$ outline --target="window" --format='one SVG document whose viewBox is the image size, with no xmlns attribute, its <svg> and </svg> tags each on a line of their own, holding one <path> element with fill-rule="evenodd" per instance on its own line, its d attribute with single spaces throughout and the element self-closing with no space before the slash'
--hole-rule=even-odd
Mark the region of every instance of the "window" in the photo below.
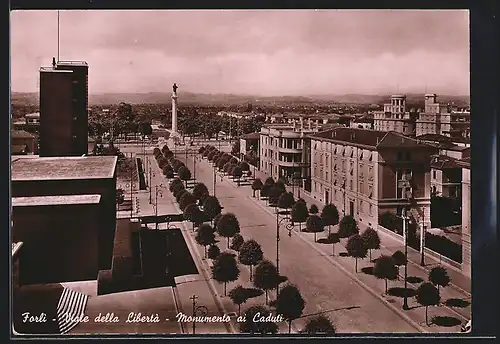
<svg viewBox="0 0 500 344">
<path fill-rule="evenodd" d="M 369 207 L 369 215 L 372 216 L 373 214 L 373 206 L 370 202 Z"/>
<path fill-rule="evenodd" d="M 400 199 L 405 198 L 412 194 L 411 185 L 412 171 L 409 169 L 397 169 L 396 172 L 396 189 L 397 187 L 396 194 L 396 198 Z M 409 189 L 405 190 L 402 184 L 404 184 L 402 180 L 406 180 L 409 184 Z M 406 191 L 406 194 L 403 192 Z"/>
<path fill-rule="evenodd" d="M 350 183 L 350 189 L 352 192 L 353 188 L 353 181 L 351 178 Z"/>
<path fill-rule="evenodd" d="M 397 154 L 397 161 L 401 161 L 402 159 L 402 152 L 398 151 Z"/>
<path fill-rule="evenodd" d="M 363 194 L 364 192 L 364 184 L 365 183 L 361 182 L 359 184 L 359 193 Z"/>
<path fill-rule="evenodd" d="M 406 160 L 409 161 L 411 160 L 411 156 L 410 152 L 406 152 Z"/>
<path fill-rule="evenodd" d="M 363 213 L 363 208 L 364 204 L 362 200 L 360 200 L 359 203 L 359 213 Z"/>
<path fill-rule="evenodd" d="M 433 179 L 434 179 L 438 178 L 436 176 L 436 170 L 433 170 Z"/>
<path fill-rule="evenodd" d="M 328 171 L 326 171 L 326 175 L 325 179 L 328 183 L 329 181 L 329 176 Z"/>
</svg>

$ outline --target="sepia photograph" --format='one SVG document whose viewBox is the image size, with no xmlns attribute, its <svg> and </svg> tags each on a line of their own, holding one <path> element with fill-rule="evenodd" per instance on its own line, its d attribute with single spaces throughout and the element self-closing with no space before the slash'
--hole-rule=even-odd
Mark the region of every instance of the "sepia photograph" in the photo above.
<svg viewBox="0 0 500 344">
<path fill-rule="evenodd" d="M 15 10 L 10 13 L 11 199 L 11 333 L 12 337 L 104 335 L 218 336 L 251 334 L 304 337 L 358 334 L 456 334 L 472 332 L 471 307 L 470 66 L 469 10 Z"/>
</svg>

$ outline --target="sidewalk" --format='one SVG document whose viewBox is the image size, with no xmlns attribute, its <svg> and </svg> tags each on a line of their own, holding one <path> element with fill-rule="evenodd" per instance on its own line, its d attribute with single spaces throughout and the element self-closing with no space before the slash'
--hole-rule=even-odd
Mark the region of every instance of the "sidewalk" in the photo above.
<svg viewBox="0 0 500 344">
<path fill-rule="evenodd" d="M 448 322 L 442 326 L 435 325 L 428 327 L 424 324 L 425 314 L 424 308 L 417 305 L 414 298 L 409 298 L 408 301 L 411 309 L 407 311 L 402 310 L 402 297 L 385 295 L 385 289 L 384 282 L 380 281 L 366 273 L 361 272 L 364 267 L 366 272 L 374 264 L 367 261 L 369 259 L 358 260 L 358 273 L 354 273 L 354 268 L 355 260 L 349 257 L 342 257 L 338 254 L 344 251 L 345 239 L 342 244 L 337 244 L 335 257 L 331 257 L 332 251 L 332 246 L 313 242 L 314 235 L 309 233 L 299 233 L 297 227 L 294 236 L 298 236 L 302 240 L 307 241 L 312 248 L 338 267 L 341 267 L 348 276 L 355 280 L 366 289 L 370 289 L 373 295 L 379 298 L 383 298 L 388 307 L 392 308 L 404 317 L 408 317 L 414 322 L 420 325 L 424 331 L 437 332 L 460 332 L 460 325 L 470 318 L 470 306 L 466 300 L 469 296 L 452 288 L 441 288 L 441 297 L 443 301 L 450 300 L 450 299 L 456 303 L 462 303 L 463 308 L 442 306 L 429 308 L 429 320 L 439 312 L 441 323 Z M 427 279 L 427 271 L 419 266 L 412 264 L 408 264 L 409 276 L 419 283 Z M 260 201 L 252 197 L 252 191 L 250 187 L 241 187 L 238 188 L 242 193 L 246 193 L 248 198 L 259 205 L 274 217 L 274 209 L 266 206 L 264 201 Z M 385 247 L 377 252 L 372 252 L 372 259 L 382 254 L 390 254 L 397 249 L 393 246 L 389 246 L 390 242 L 387 240 L 383 241 L 389 248 Z M 389 288 L 396 287 L 403 291 L 404 283 L 400 279 L 399 281 L 389 282 Z M 408 287 L 416 289 L 416 282 L 412 284 L 409 283 Z M 227 181 L 237 189 L 237 185 L 226 178 Z"/>
<path fill-rule="evenodd" d="M 197 268 L 199 274 L 186 276 L 178 276 L 175 279 L 179 284 L 174 287 L 174 294 L 178 296 L 177 300 L 181 311 L 188 316 L 192 315 L 192 300 L 189 298 L 193 295 L 198 296 L 197 305 L 206 307 L 208 316 L 228 314 L 227 313 L 223 303 L 216 293 L 211 279 L 211 275 L 202 261 L 198 246 L 194 240 L 194 235 L 191 229 L 191 225 L 186 222 L 183 222 L 178 225 Z M 162 196 L 158 201 L 158 214 L 167 212 L 182 213 L 168 187 L 168 182 L 164 177 L 153 158 L 151 166 L 155 172 L 155 176 L 152 180 L 152 186 L 157 185 L 161 183 L 166 186 Z M 234 333 L 235 331 L 229 323 L 196 323 L 196 334 L 205 333 Z M 192 333 L 192 323 L 184 323 L 183 326 L 184 333 Z M 149 194 L 143 196 L 143 203 L 149 203 Z M 145 206 L 148 210 L 153 207 Z"/>
<path fill-rule="evenodd" d="M 447 272 L 451 279 L 451 286 L 455 288 L 456 290 L 465 294 L 470 298 L 471 296 L 471 279 L 453 268 L 447 268 Z M 423 270 L 427 273 L 435 266 L 443 265 L 436 259 L 427 255 L 425 257 L 425 266 L 420 266 L 420 252 L 408 246 L 408 261 L 410 262 L 409 266 L 412 265 Z M 404 246 L 402 240 L 399 240 L 382 231 L 378 231 L 380 237 L 382 249 L 386 249 L 391 252 L 391 254 L 398 250 L 404 250 Z M 324 204 L 308 195 L 308 193 L 301 188 L 300 193 L 300 197 L 305 200 L 309 208 L 313 204 L 317 204 L 320 213 Z M 268 176 L 260 171 L 256 171 L 256 177 L 261 179 L 263 183 Z M 361 232 L 369 226 L 361 222 L 357 222 Z M 288 191 L 292 191 L 290 187 L 286 186 Z M 297 190 L 295 196 L 297 198 Z"/>
</svg>

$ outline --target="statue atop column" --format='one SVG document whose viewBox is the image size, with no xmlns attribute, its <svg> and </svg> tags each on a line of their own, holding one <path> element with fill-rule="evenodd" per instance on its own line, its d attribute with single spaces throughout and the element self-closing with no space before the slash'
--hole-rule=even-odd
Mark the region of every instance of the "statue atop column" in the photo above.
<svg viewBox="0 0 500 344">
<path fill-rule="evenodd" d="M 178 87 L 175 82 L 172 87 L 173 91 L 174 95 L 175 94 L 177 89 L 178 89 Z"/>
</svg>

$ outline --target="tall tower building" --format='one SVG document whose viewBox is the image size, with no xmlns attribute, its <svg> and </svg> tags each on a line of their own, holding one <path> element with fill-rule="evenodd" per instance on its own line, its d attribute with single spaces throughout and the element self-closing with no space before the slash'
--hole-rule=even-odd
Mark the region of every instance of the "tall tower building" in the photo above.
<svg viewBox="0 0 500 344">
<path fill-rule="evenodd" d="M 80 156 L 88 153 L 88 64 L 83 61 L 60 61 L 56 62 L 54 57 L 52 67 L 41 67 L 40 73 L 40 156 Z"/>
</svg>

